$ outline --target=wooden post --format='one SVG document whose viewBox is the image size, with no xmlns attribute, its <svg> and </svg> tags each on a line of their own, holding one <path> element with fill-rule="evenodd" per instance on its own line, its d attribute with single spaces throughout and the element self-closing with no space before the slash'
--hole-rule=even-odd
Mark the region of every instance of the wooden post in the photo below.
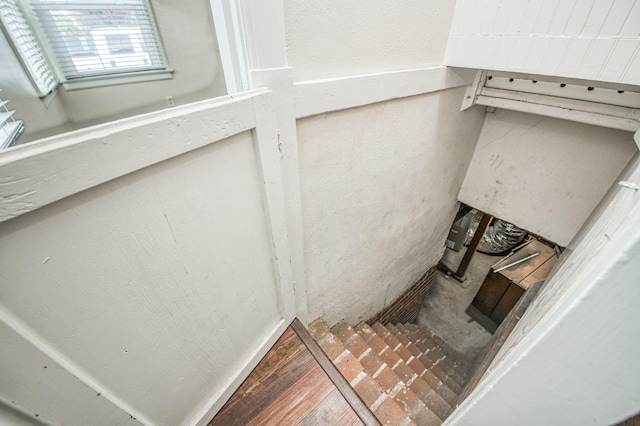
<svg viewBox="0 0 640 426">
<path fill-rule="evenodd" d="M 453 277 L 463 282 L 464 276 L 474 254 L 481 240 L 493 217 L 494 216 L 485 213 L 484 212 L 477 229 L 466 251 L 460 264 Z"/>
</svg>

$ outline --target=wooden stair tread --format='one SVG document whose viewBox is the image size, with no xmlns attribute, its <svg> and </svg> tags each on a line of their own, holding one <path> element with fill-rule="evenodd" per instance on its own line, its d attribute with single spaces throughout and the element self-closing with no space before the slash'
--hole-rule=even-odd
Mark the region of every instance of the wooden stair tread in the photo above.
<svg viewBox="0 0 640 426">
<path fill-rule="evenodd" d="M 208 426 L 226 426 L 256 424 L 326 424 L 363 425 L 363 421 L 326 374 L 324 369 L 316 361 L 292 326 L 290 326 L 228 401 L 210 422 Z"/>
</svg>

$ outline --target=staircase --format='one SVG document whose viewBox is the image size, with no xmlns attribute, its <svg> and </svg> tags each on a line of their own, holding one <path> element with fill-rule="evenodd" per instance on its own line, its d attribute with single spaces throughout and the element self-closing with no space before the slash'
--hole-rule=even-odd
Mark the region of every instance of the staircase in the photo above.
<svg viewBox="0 0 640 426">
<path fill-rule="evenodd" d="M 329 358 L 382 425 L 440 425 L 452 411 L 461 392 L 471 372 L 468 361 L 427 328 L 411 324 L 375 324 L 371 326 L 361 323 L 354 327 L 343 321 L 330 328 L 321 318 L 309 324 L 309 332 Z"/>
</svg>

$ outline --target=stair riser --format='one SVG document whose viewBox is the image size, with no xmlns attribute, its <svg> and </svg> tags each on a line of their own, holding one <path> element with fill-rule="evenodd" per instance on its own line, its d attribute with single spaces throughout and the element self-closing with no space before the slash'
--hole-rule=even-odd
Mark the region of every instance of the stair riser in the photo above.
<svg viewBox="0 0 640 426">
<path fill-rule="evenodd" d="M 367 346 L 363 338 L 351 327 L 341 322 L 335 326 L 331 331 L 343 344 L 347 350 L 356 352 L 351 352 L 354 356 L 358 353 L 358 360 L 364 371 L 370 377 L 375 380 L 380 389 L 402 407 L 409 417 L 418 425 L 433 424 L 426 421 L 429 419 L 433 420 L 435 416 L 412 390 L 407 387 L 393 371 L 380 360 L 375 352 Z"/>
<path fill-rule="evenodd" d="M 425 345 L 421 347 L 421 343 L 419 341 L 417 344 L 418 349 L 425 351 L 419 359 L 426 368 L 435 376 L 448 387 L 457 394 L 461 390 L 464 383 L 457 374 L 454 369 L 450 366 L 446 360 L 446 356 L 442 355 L 441 357 L 435 358 L 435 353 L 424 348 L 428 347 Z M 438 364 L 444 362 L 445 369 L 441 368 Z M 446 373 L 450 372 L 455 376 L 453 377 Z M 430 357 L 429 354 L 433 354 Z"/>
<path fill-rule="evenodd" d="M 385 326 L 379 323 L 369 326 L 363 323 L 353 327 L 343 321 L 330 328 L 322 321 L 314 321 L 310 326 L 310 332 L 338 370 L 382 424 L 393 425 L 439 426 L 449 415 L 458 399 L 457 395 L 465 384 L 466 360 L 430 331 L 412 324 L 389 324 Z"/>
</svg>

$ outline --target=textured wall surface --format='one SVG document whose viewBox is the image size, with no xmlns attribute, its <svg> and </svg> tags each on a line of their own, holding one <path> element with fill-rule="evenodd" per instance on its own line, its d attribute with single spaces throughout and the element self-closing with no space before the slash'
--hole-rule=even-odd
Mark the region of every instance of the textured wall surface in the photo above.
<svg viewBox="0 0 640 426">
<path fill-rule="evenodd" d="M 295 81 L 319 79 L 442 64 L 455 2 L 442 0 L 426 1 L 412 0 L 399 2 L 394 0 L 375 0 L 367 3 L 339 0 L 317 1 L 285 0 L 285 24 L 289 66 L 293 67 Z"/>
<path fill-rule="evenodd" d="M 518 112 L 498 110 L 492 114 L 487 114 L 481 134 L 459 196 L 460 201 L 516 224 L 564 246 L 568 244 L 636 151 L 632 133 Z"/>
<path fill-rule="evenodd" d="M 298 136 L 305 251 L 305 264 L 308 283 L 309 318 L 322 317 L 332 324 L 345 317 L 352 324 L 369 318 L 398 297 L 441 257 L 447 233 L 456 210 L 456 198 L 482 122 L 482 110 L 473 109 L 461 114 L 459 108 L 465 89 L 460 88 L 317 116 L 298 121 Z"/>
<path fill-rule="evenodd" d="M 21 346 L 23 353 L 0 346 L 2 397 L 57 424 L 89 424 L 85 419 L 92 418 L 95 424 L 128 424 L 131 412 L 143 423 L 162 425 L 188 424 L 214 393 L 225 387 L 282 319 L 276 285 L 269 224 L 265 216 L 263 186 L 252 133 L 246 132 L 126 175 L 0 224 L 0 337 Z M 35 345 L 31 346 L 2 325 L 6 322 Z M 194 126 L 189 117 L 181 117 L 177 125 Z M 120 137 L 125 140 L 136 133 L 123 131 Z M 61 394 L 54 397 L 47 394 L 55 388 Z M 107 401 L 120 401 L 118 408 Z M 74 409 L 65 406 L 75 400 Z"/>
</svg>

